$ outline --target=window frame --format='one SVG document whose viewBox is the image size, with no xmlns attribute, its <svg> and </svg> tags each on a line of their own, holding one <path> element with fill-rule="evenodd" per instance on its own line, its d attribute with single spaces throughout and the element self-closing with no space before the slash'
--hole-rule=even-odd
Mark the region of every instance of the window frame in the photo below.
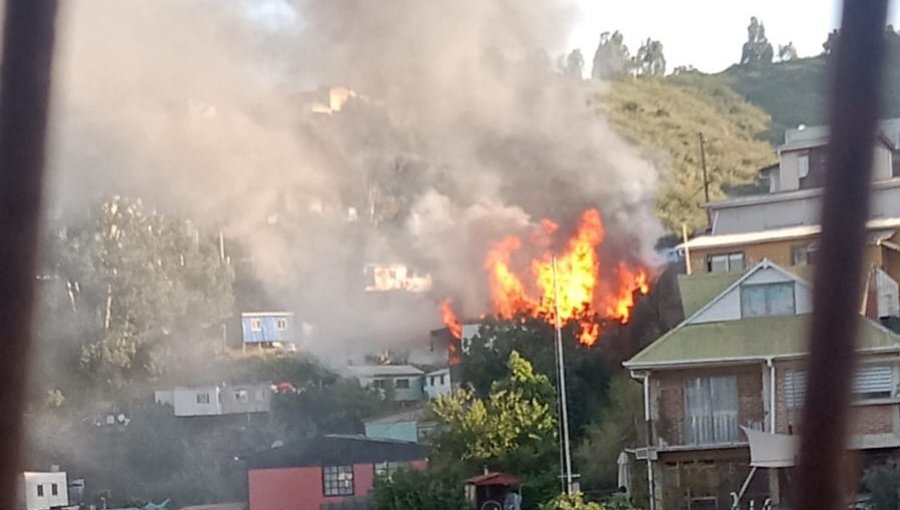
<svg viewBox="0 0 900 510">
<path fill-rule="evenodd" d="M 277 331 L 286 331 L 287 329 L 287 322 L 288 324 L 287 318 L 281 317 L 282 318 L 277 318 L 276 323 L 276 327 Z"/>
<path fill-rule="evenodd" d="M 384 462 L 379 462 L 373 463 L 373 468 L 375 476 L 385 476 L 390 480 L 393 474 L 394 474 L 400 470 L 413 468 L 411 462 L 407 461 L 386 461 Z"/>
<path fill-rule="evenodd" d="M 740 440 L 739 424 L 740 404 L 740 393 L 737 375 L 701 375 L 686 377 L 683 382 L 684 402 L 684 445 L 702 445 L 733 444 Z M 728 415 L 734 413 L 734 428 L 729 427 L 726 437 L 716 437 L 717 430 L 716 425 L 717 415 Z M 733 399 L 734 409 L 717 408 L 715 404 L 721 402 L 721 395 L 715 395 L 717 388 L 720 392 L 726 385 L 728 390 L 734 392 Z M 703 440 L 702 434 L 693 426 L 691 420 L 695 416 L 709 421 L 708 431 L 711 435 L 709 440 Z M 691 405 L 692 386 L 696 386 L 695 391 L 699 393 L 704 401 L 701 407 L 706 411 L 705 416 L 691 413 L 695 406 Z"/>
<path fill-rule="evenodd" d="M 411 388 L 411 382 L 409 378 L 398 378 L 393 381 L 394 388 L 397 389 L 407 390 Z"/>
<path fill-rule="evenodd" d="M 879 402 L 898 398 L 898 393 L 896 387 L 896 377 L 894 365 L 887 363 L 873 362 L 875 363 L 862 363 L 855 369 L 851 383 L 851 398 L 853 403 Z M 784 370 L 781 380 L 784 390 L 785 407 L 789 409 L 797 409 L 802 408 L 806 396 L 807 369 L 790 367 Z M 864 371 L 881 369 L 890 373 L 890 380 L 882 390 L 874 392 L 864 392 L 858 391 L 860 378 Z"/>
<path fill-rule="evenodd" d="M 342 497 L 355 495 L 355 487 L 354 466 L 351 464 L 343 465 L 326 465 L 321 467 L 322 485 L 322 493 L 324 497 Z M 345 486 L 341 485 L 341 475 L 349 475 L 349 486 Z"/>
<path fill-rule="evenodd" d="M 37 497 L 41 498 L 45 497 L 44 489 L 44 485 L 42 484 L 36 484 L 36 491 Z"/>
<path fill-rule="evenodd" d="M 784 317 L 797 315 L 797 299 L 796 282 L 791 281 L 785 282 L 775 282 L 747 284 L 741 284 L 739 289 L 740 299 L 740 315 L 742 319 L 748 318 L 767 317 Z M 791 309 L 789 313 L 772 313 L 773 308 L 772 304 L 774 301 L 768 290 L 776 287 L 789 287 L 791 291 Z M 764 289 L 765 313 L 759 314 L 747 314 L 749 306 L 745 302 L 745 290 L 750 289 Z"/>
<path fill-rule="evenodd" d="M 201 405 L 209 405 L 211 402 L 211 398 L 209 392 L 205 392 L 203 393 L 197 393 L 195 396 L 196 404 Z"/>
<path fill-rule="evenodd" d="M 735 251 L 733 252 L 711 253 L 706 255 L 706 273 L 730 272 L 741 271 L 746 270 L 747 260 L 745 252 L 741 251 Z M 713 270 L 713 261 L 718 258 L 723 258 L 725 265 L 724 271 L 717 270 Z M 738 256 L 740 256 L 740 267 L 732 267 L 732 259 Z"/>
<path fill-rule="evenodd" d="M 246 389 L 237 389 L 233 391 L 234 400 L 239 403 L 250 403 L 250 391 Z"/>
<path fill-rule="evenodd" d="M 58 484 L 56 483 L 51 483 L 51 496 L 58 496 Z"/>
<path fill-rule="evenodd" d="M 255 332 L 259 332 L 262 331 L 262 320 L 259 318 L 251 318 L 250 321 L 250 327 L 251 331 Z"/>
</svg>

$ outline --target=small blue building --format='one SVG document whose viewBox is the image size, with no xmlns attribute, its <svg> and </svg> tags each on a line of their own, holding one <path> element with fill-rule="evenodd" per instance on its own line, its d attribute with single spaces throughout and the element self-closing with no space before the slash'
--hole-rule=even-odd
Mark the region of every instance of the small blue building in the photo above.
<svg viewBox="0 0 900 510">
<path fill-rule="evenodd" d="M 262 347 L 278 347 L 294 351 L 296 338 L 293 312 L 253 312 L 251 313 L 242 313 L 242 336 L 244 345 L 258 345 Z"/>
<path fill-rule="evenodd" d="M 365 420 L 364 424 L 366 437 L 380 439 L 389 439 L 420 443 L 427 439 L 428 434 L 434 429 L 434 423 L 426 421 L 427 413 L 425 407 L 419 407 Z"/>
</svg>

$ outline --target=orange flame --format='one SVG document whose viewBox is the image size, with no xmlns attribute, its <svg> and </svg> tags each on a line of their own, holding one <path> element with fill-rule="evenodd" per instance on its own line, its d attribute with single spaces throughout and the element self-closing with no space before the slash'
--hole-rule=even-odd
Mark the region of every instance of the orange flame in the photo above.
<svg viewBox="0 0 900 510">
<path fill-rule="evenodd" d="M 462 337 L 462 328 L 461 324 L 452 308 L 452 303 L 450 299 L 444 299 L 440 305 L 440 310 L 442 321 L 447 327 L 454 338 L 459 339 Z"/>
<path fill-rule="evenodd" d="M 635 302 L 635 293 L 645 294 L 649 293 L 649 279 L 646 270 L 619 263 L 606 280 L 601 280 L 601 265 L 598 249 L 604 241 L 605 232 L 599 212 L 593 208 L 583 212 L 577 231 L 567 244 L 565 251 L 554 258 L 549 252 L 530 262 L 531 276 L 528 287 L 511 267 L 512 254 L 523 246 L 518 237 L 509 237 L 493 245 L 486 256 L 485 267 L 489 276 L 489 284 L 494 313 L 503 318 L 511 318 L 521 311 L 555 325 L 558 309 L 560 323 L 564 325 L 574 321 L 579 324 L 578 338 L 581 343 L 590 346 L 596 343 L 602 331 L 597 319 L 598 315 L 624 323 L 629 322 Z M 544 235 L 549 236 L 556 232 L 557 224 L 545 219 L 540 225 Z M 535 243 L 535 235 L 530 240 Z"/>
</svg>

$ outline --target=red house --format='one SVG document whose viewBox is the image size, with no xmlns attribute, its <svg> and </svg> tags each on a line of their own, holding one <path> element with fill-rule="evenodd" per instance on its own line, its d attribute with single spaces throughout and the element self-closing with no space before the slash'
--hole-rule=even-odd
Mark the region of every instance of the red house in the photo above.
<svg viewBox="0 0 900 510">
<path fill-rule="evenodd" d="M 387 474 L 402 468 L 424 469 L 427 464 L 425 448 L 419 444 L 383 439 L 374 439 L 358 436 L 325 435 L 320 437 L 307 439 L 262 451 L 248 460 L 249 510 L 318 510 L 349 503 L 366 500 L 376 475 Z"/>
</svg>

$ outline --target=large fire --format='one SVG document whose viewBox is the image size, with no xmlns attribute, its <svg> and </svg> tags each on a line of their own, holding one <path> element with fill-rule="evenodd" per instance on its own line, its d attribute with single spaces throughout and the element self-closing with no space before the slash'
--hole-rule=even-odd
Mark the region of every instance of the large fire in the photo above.
<svg viewBox="0 0 900 510">
<path fill-rule="evenodd" d="M 529 269 L 516 273 L 513 263 L 513 254 L 522 248 L 524 242 L 519 237 L 511 236 L 493 244 L 486 257 L 484 266 L 488 276 L 493 313 L 503 318 L 511 318 L 521 313 L 541 318 L 551 324 L 556 324 L 558 310 L 560 324 L 564 326 L 573 322 L 578 324 L 578 338 L 581 343 L 590 346 L 595 344 L 602 332 L 600 318 L 626 323 L 630 320 L 636 294 L 647 294 L 649 290 L 648 274 L 644 269 L 621 262 L 609 270 L 601 271 L 601 261 L 598 249 L 604 241 L 605 233 L 599 212 L 590 208 L 582 214 L 577 230 L 567 243 L 563 252 L 554 254 L 547 250 L 539 257 L 531 260 Z M 540 245 L 542 239 L 550 239 L 559 228 L 553 221 L 543 220 L 539 230 L 528 239 L 533 244 Z M 455 319 L 447 301 L 442 305 L 442 317 Z"/>
</svg>

